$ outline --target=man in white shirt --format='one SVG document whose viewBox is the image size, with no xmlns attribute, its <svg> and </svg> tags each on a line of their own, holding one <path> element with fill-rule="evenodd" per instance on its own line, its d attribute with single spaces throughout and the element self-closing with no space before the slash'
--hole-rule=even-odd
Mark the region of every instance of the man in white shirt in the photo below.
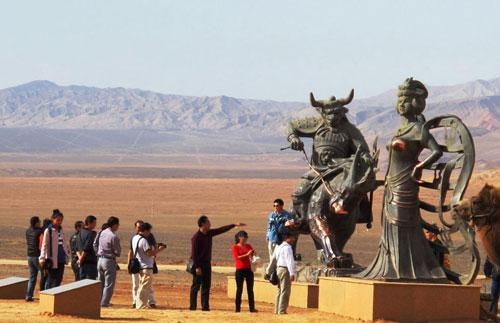
<svg viewBox="0 0 500 323">
<path fill-rule="evenodd" d="M 136 298 L 138 294 L 137 292 L 139 287 L 140 275 L 139 273 L 130 273 L 132 278 L 132 308 L 136 308 Z M 134 224 L 134 229 L 135 233 L 130 240 L 130 250 L 129 248 L 127 263 L 129 263 L 133 257 L 132 244 L 132 240 L 134 236 L 139 234 L 140 226 L 145 222 L 141 220 L 137 220 Z M 154 292 L 152 286 L 151 287 L 149 293 L 149 298 L 148 303 L 149 307 L 154 308 L 156 307 L 156 301 L 154 296 Z M 146 239 L 150 246 L 157 246 L 157 244 L 154 236 L 151 232 Z"/>
<path fill-rule="evenodd" d="M 296 275 L 295 264 L 292 246 L 295 241 L 296 237 L 289 232 L 284 232 L 283 235 L 284 241 L 275 249 L 273 257 L 276 258 L 277 274 L 279 279 L 277 297 L 276 295 L 275 314 L 287 314 L 286 312 L 289 302 L 291 287 L 291 282 L 295 280 Z"/>
<path fill-rule="evenodd" d="M 136 309 L 147 308 L 149 293 L 153 280 L 153 271 L 154 259 L 159 251 L 165 249 L 165 245 L 160 245 L 156 248 L 148 243 L 147 238 L 151 233 L 152 226 L 148 222 L 141 224 L 138 234 L 132 238 L 132 252 L 139 261 L 141 265 L 141 270 L 139 273 L 140 278 L 136 298 Z"/>
</svg>

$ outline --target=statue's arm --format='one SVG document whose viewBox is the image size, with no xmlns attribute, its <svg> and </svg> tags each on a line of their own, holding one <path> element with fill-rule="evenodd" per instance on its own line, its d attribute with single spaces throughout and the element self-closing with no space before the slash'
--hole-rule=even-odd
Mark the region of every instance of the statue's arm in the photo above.
<svg viewBox="0 0 500 323">
<path fill-rule="evenodd" d="M 313 137 L 321 123 L 321 118 L 305 118 L 303 119 L 293 120 L 288 123 L 287 130 L 287 138 L 290 143 L 293 139 L 297 139 L 301 137 Z"/>
<path fill-rule="evenodd" d="M 416 179 L 420 178 L 422 170 L 428 166 L 432 165 L 435 162 L 439 160 L 443 153 L 437 142 L 427 127 L 421 126 L 421 146 L 430 150 L 430 154 L 423 160 L 417 163 L 412 173 L 412 177 Z"/>
<path fill-rule="evenodd" d="M 321 118 L 306 118 L 292 121 L 288 124 L 287 131 L 287 139 L 290 143 L 291 149 L 295 150 L 300 151 L 304 149 L 304 145 L 300 138 L 301 137 L 314 137 L 317 130 L 321 124 Z"/>
</svg>

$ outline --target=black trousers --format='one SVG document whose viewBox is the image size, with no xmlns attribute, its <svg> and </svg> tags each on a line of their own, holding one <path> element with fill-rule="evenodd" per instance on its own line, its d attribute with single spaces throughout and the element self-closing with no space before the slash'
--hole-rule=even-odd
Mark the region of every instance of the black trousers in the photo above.
<svg viewBox="0 0 500 323">
<path fill-rule="evenodd" d="M 58 267 L 54 269 L 54 268 L 49 269 L 48 272 L 48 277 L 47 277 L 45 289 L 48 289 L 60 286 L 62 282 L 64 273 L 65 263 L 58 263 Z"/>
<path fill-rule="evenodd" d="M 244 281 L 246 281 L 248 300 L 250 310 L 254 310 L 255 306 L 253 289 L 254 283 L 254 274 L 251 269 L 237 269 L 235 274 L 236 286 L 237 286 L 235 303 L 236 307 L 236 311 L 240 312 L 241 306 L 241 301 L 243 289 L 243 285 Z"/>
<path fill-rule="evenodd" d="M 202 274 L 197 276 L 196 273 L 193 273 L 193 278 L 190 293 L 190 310 L 195 310 L 197 307 L 197 298 L 198 292 L 201 286 L 201 302 L 202 310 L 210 310 L 209 301 L 209 297 L 211 285 L 211 263 L 200 263 Z"/>
<path fill-rule="evenodd" d="M 78 276 L 78 280 L 87 279 L 89 279 L 96 280 L 98 275 L 97 264 L 98 263 L 85 263 L 80 266 Z"/>
</svg>

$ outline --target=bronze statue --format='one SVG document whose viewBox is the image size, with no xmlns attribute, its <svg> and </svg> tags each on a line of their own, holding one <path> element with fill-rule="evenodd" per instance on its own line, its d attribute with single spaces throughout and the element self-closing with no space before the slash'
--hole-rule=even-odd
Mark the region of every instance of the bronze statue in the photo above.
<svg viewBox="0 0 500 323">
<path fill-rule="evenodd" d="M 363 222 L 362 218 L 369 218 L 364 222 L 371 222 L 371 207 L 367 197 L 367 192 L 372 191 L 376 186 L 373 170 L 375 162 L 361 133 L 346 117 L 347 108 L 345 106 L 352 101 L 354 94 L 353 89 L 347 98 L 339 99 L 332 97 L 328 100 L 318 102 L 310 92 L 311 105 L 317 109 L 321 116 L 302 119 L 290 122 L 288 126 L 288 140 L 292 149 L 297 150 L 302 150 L 307 157 L 301 137 L 307 137 L 312 138 L 313 142 L 310 170 L 303 176 L 292 196 L 293 202 L 290 210 L 293 215 L 302 226 L 299 230 L 302 233 L 310 233 L 315 243 L 317 249 L 322 251 L 323 260 L 327 265 L 339 268 L 352 267 L 352 256 L 343 253 L 344 246 L 354 231 L 356 223 Z"/>
<path fill-rule="evenodd" d="M 382 216 L 382 232 L 377 255 L 371 264 L 361 273 L 357 277 L 390 281 L 410 281 L 444 283 L 448 282 L 446 275 L 433 253 L 423 233 L 419 201 L 419 186 L 422 170 L 436 162 L 442 156 L 442 150 L 429 130 L 425 125 L 425 120 L 422 114 L 425 108 L 428 92 L 425 86 L 419 81 L 409 78 L 399 87 L 398 98 L 396 109 L 401 118 L 400 126 L 389 144 L 389 162 L 385 182 Z M 424 160 L 418 161 L 421 151 L 426 148 L 431 152 Z"/>
</svg>

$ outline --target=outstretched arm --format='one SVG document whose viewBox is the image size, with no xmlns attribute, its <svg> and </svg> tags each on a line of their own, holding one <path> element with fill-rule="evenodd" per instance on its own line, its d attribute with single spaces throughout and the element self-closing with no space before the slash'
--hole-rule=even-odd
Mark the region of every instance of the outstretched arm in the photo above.
<svg viewBox="0 0 500 323">
<path fill-rule="evenodd" d="M 230 230 L 235 227 L 244 226 L 246 226 L 246 224 L 238 222 L 238 223 L 228 225 L 224 226 L 214 229 L 212 229 L 209 231 L 212 236 L 215 236 L 226 232 Z"/>
</svg>

